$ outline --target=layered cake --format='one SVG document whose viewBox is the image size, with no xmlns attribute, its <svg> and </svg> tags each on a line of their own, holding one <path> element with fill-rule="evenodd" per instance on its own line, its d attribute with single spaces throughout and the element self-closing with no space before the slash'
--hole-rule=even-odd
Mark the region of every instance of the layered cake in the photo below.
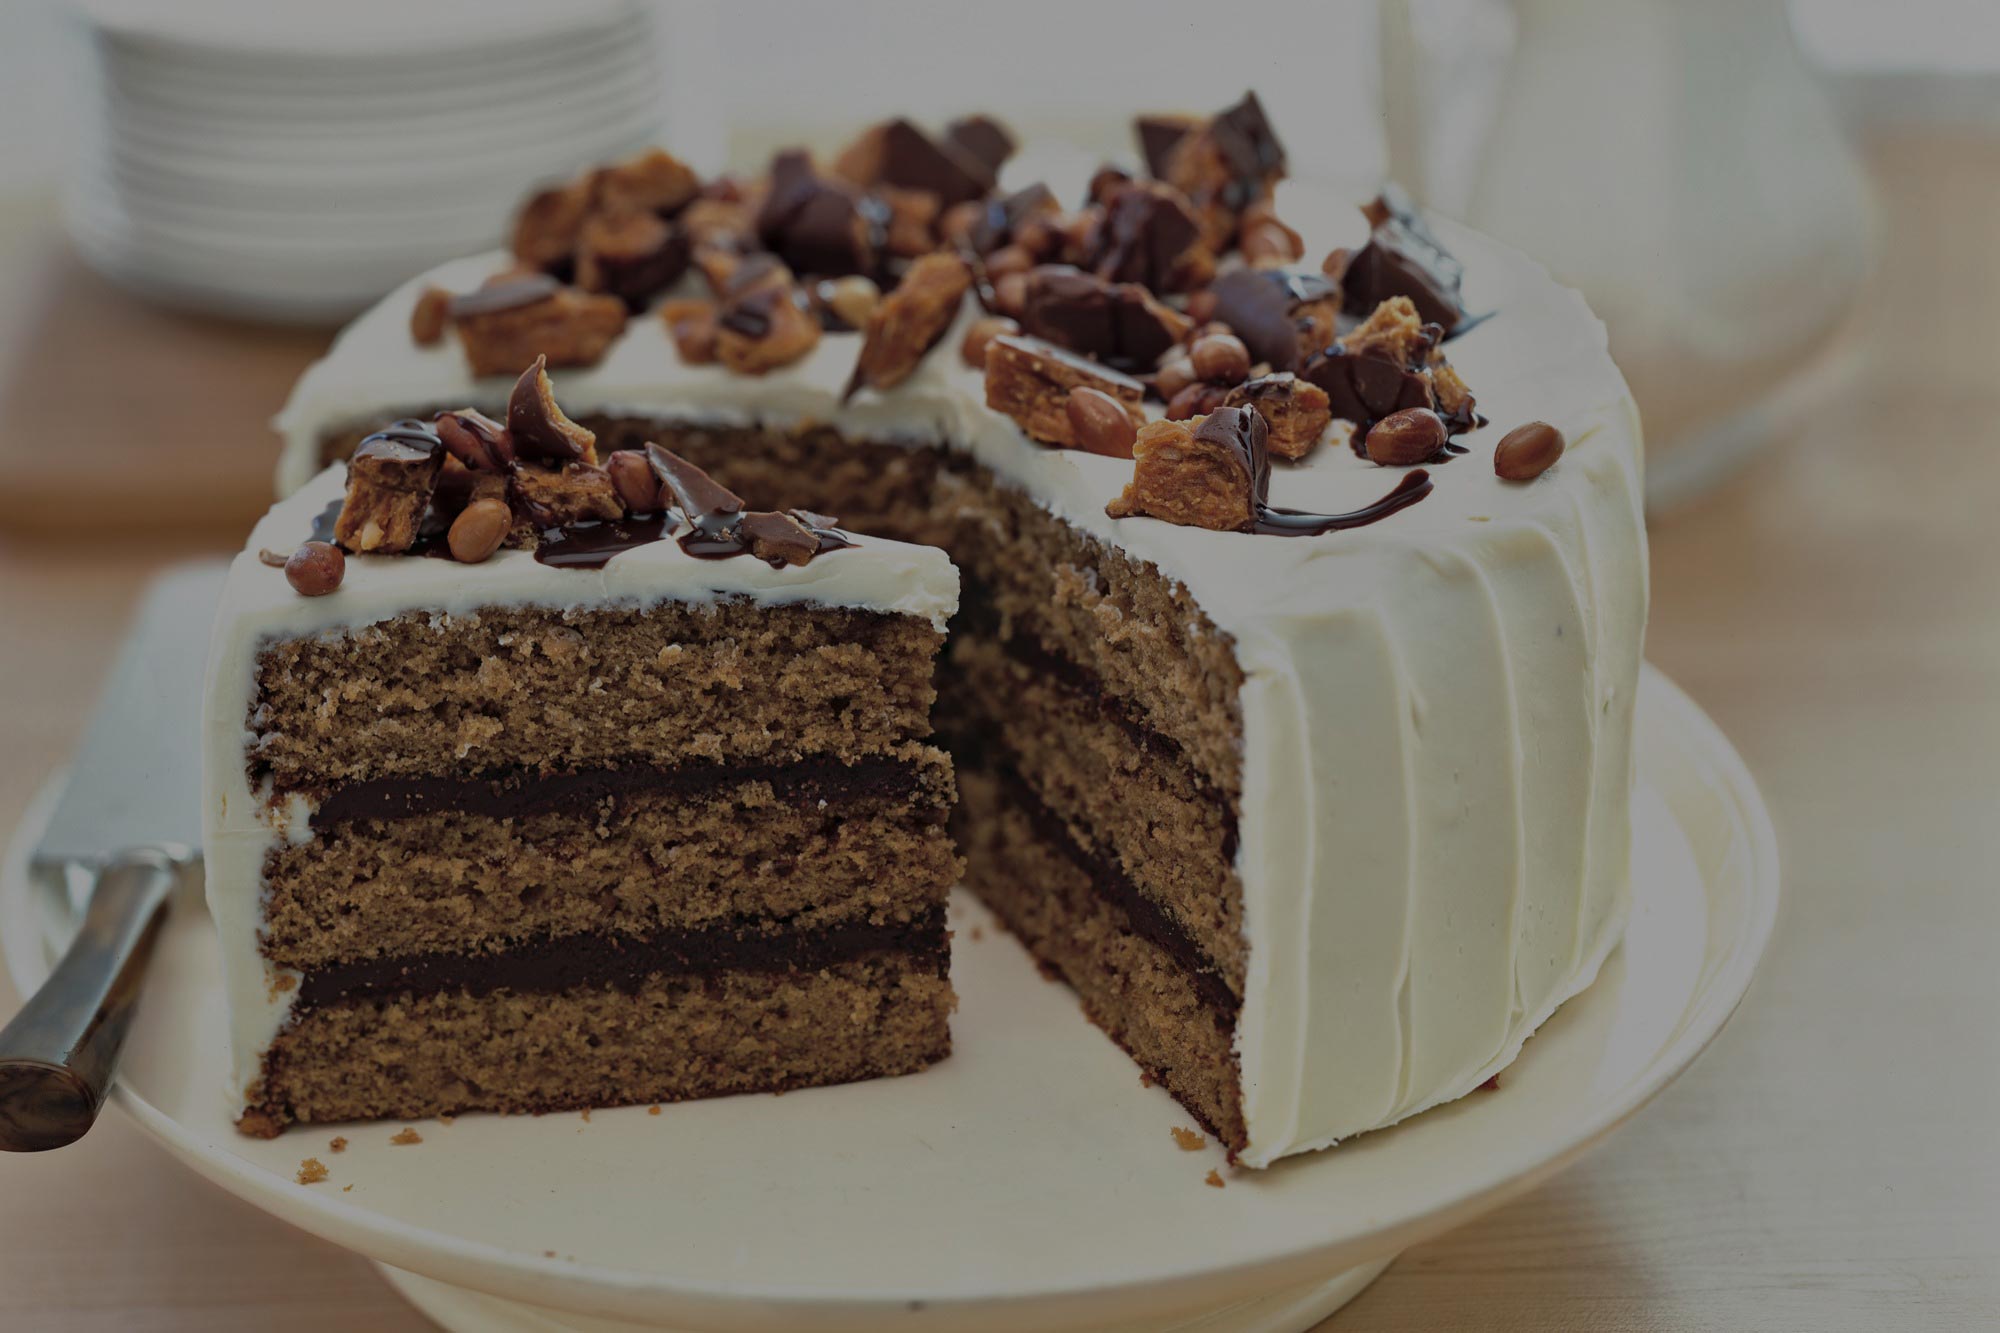
<svg viewBox="0 0 2000 1333">
<path fill-rule="evenodd" d="M 819 514 L 758 511 L 659 447 L 605 455 L 550 402 L 538 366 L 524 376 L 503 421 L 468 410 L 393 425 L 273 509 L 230 570 L 213 652 L 206 758 L 208 895 L 223 938 L 243 1129 L 275 1134 L 284 1124 L 475 1110 L 534 1111 L 803 1087 L 915 1071 L 947 1053 L 950 993 L 944 898 L 961 871 L 946 825 L 954 794 L 949 758 L 930 743 L 934 662 L 957 596 L 957 575 L 941 551 L 844 533 Z"/>
<path fill-rule="evenodd" d="M 1398 1121 L 1489 1081 L 1561 1002 L 1589 984 L 1619 937 L 1627 900 L 1632 717 L 1647 596 L 1637 418 L 1597 322 L 1578 299 L 1516 253 L 1423 216 L 1391 192 L 1355 214 L 1284 182 L 1284 150 L 1253 96 L 1213 116 L 1147 116 L 1137 124 L 1141 163 L 1077 171 L 1022 151 L 993 119 L 877 125 L 830 159 L 786 151 L 755 177 L 704 180 L 663 151 L 593 170 L 535 194 L 516 217 L 510 248 L 426 273 L 354 323 L 300 382 L 279 420 L 289 540 L 340 485 L 322 474 L 391 422 L 462 408 L 501 414 L 520 366 L 545 356 L 561 403 L 607 452 L 659 445 L 760 507 L 839 514 L 845 531 L 943 548 L 964 582 L 939 671 L 938 731 L 956 766 L 959 801 L 950 819 L 966 882 L 1140 1068 L 1253 1167 Z M 340 947 L 336 916 L 284 925 L 267 879 L 295 844 L 271 834 L 230 882 L 239 961 L 294 934 L 306 948 Z M 247 982 L 237 997 L 262 1041 L 303 1027 Z M 255 686 L 241 677 L 220 696 L 235 716 L 265 717 Z M 409 708 L 432 708 L 431 665 L 411 664 Z M 822 556 L 806 570 L 854 568 L 875 553 Z M 916 578 L 908 548 L 880 547 Z M 915 739 L 890 726 L 869 743 Z"/>
</svg>

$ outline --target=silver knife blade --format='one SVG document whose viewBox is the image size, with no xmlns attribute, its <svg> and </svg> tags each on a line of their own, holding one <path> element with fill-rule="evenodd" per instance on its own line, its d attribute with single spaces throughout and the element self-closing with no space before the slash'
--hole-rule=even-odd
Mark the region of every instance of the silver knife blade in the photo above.
<svg viewBox="0 0 2000 1333">
<path fill-rule="evenodd" d="M 158 576 L 147 591 L 74 762 L 54 812 L 32 857 L 33 869 L 46 884 L 65 884 L 76 865 L 97 865 L 124 850 L 142 845 L 178 844 L 199 851 L 201 824 L 201 722 L 208 643 L 228 563 L 214 559 L 177 565 Z"/>
</svg>

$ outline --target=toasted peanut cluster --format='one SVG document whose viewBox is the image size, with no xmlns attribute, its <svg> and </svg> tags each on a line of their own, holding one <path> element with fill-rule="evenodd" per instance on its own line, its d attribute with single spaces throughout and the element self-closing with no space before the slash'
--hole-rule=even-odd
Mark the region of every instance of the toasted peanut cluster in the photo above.
<svg viewBox="0 0 2000 1333">
<path fill-rule="evenodd" d="M 1444 331 L 1437 323 L 1424 321 L 1411 297 L 1397 295 L 1383 300 L 1345 337 L 1307 360 L 1300 376 L 1326 391 L 1333 417 L 1354 423 L 1356 439 L 1363 442 L 1379 421 L 1398 413 L 1421 409 L 1437 414 L 1449 436 L 1484 425 L 1469 387 L 1446 359 L 1441 346 Z"/>
<path fill-rule="evenodd" d="M 292 553 L 262 552 L 263 563 L 282 569 L 300 595 L 321 596 L 339 589 L 348 552 L 382 555 L 446 554 L 463 563 L 481 563 L 506 546 L 533 548 L 546 564 L 596 566 L 595 546 L 579 557 L 569 551 L 583 533 L 645 517 L 645 527 L 613 527 L 612 542 L 637 545 L 671 536 L 687 523 L 682 548 L 701 559 L 751 554 L 777 567 L 804 564 L 818 555 L 853 545 L 832 518 L 800 511 L 754 511 L 694 466 L 655 445 L 612 452 L 599 466 L 595 433 L 567 417 L 555 399 L 545 359 L 540 357 L 516 380 L 503 423 L 467 407 L 438 413 L 432 421 L 404 420 L 362 441 L 348 465 L 347 488 L 332 531 L 338 545 L 309 540 Z"/>
<path fill-rule="evenodd" d="M 411 311 L 412 340 L 429 346 L 454 329 L 476 373 L 498 374 L 542 357 L 549 367 L 600 359 L 631 315 L 654 305 L 681 361 L 754 377 L 801 363 L 830 335 L 859 333 L 844 398 L 905 386 L 946 338 L 984 379 L 986 401 L 1041 444 L 1135 460 L 1134 483 L 1113 509 L 1202 526 L 1302 534 L 1315 519 L 1245 499 L 1226 462 L 1224 424 L 1239 445 L 1255 430 L 1256 476 L 1267 477 L 1270 460 L 1303 461 L 1330 438 L 1391 467 L 1464 451 L 1449 438 L 1482 425 L 1471 390 L 1443 354 L 1444 337 L 1464 324 L 1457 265 L 1411 206 L 1391 189 L 1368 208 L 1368 244 L 1329 253 L 1317 272 L 1299 270 L 1306 244 L 1274 205 L 1287 157 L 1254 94 L 1211 116 L 1151 115 L 1135 122 L 1145 170 L 1101 167 L 1081 199 L 1066 202 L 1040 182 L 1002 193 L 998 173 L 1014 152 L 1013 135 L 988 117 L 964 117 L 937 133 L 902 117 L 871 126 L 830 158 L 788 148 L 755 177 L 701 179 L 682 162 L 656 149 L 537 192 L 518 210 L 511 241 L 515 267 L 470 294 L 424 290 Z M 524 403 L 546 419 L 492 423 L 458 412 L 436 423 L 444 454 L 432 509 L 453 516 L 489 500 L 510 506 L 505 543 L 533 544 L 537 523 L 602 522 L 613 510 L 632 513 L 651 487 L 638 456 L 604 466 L 556 420 L 544 378 Z M 768 558 L 805 548 L 790 519 L 759 521 Z M 484 547 L 494 522 L 491 509 L 469 527 L 465 550 Z M 960 323 L 968 291 L 981 308 Z M 405 525 L 375 524 L 393 542 Z"/>
</svg>

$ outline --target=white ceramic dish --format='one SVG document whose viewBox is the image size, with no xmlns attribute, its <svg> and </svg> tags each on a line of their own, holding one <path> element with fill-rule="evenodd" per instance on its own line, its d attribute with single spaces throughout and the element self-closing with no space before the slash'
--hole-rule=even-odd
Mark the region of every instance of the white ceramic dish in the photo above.
<svg viewBox="0 0 2000 1333">
<path fill-rule="evenodd" d="M 1775 842 L 1754 785 L 1728 744 L 1693 704 L 1650 669 L 1640 697 L 1633 912 L 1626 941 L 1594 986 L 1557 1013 L 1492 1090 L 1265 1173 L 1231 1171 L 1215 1146 L 1184 1153 L 1168 1132 L 1190 1121 L 1161 1090 L 1141 1088 L 1133 1066 L 973 903 L 955 902 L 954 980 L 962 996 L 951 1059 L 916 1077 L 800 1093 L 536 1118 L 473 1117 L 418 1124 L 422 1144 L 392 1146 L 399 1124 L 345 1125 L 346 1151 L 330 1154 L 331 1127 L 301 1128 L 269 1143 L 236 1135 L 224 1093 L 224 1023 L 209 921 L 193 901 L 180 905 L 163 940 L 114 1100 L 192 1168 L 269 1213 L 390 1266 L 390 1279 L 448 1329 L 772 1329 L 1305 1329 L 1353 1296 L 1400 1250 L 1489 1209 L 1567 1163 L 1658 1093 L 1717 1033 L 1743 995 L 1774 922 L 1778 894 Z M 17 832 L 0 873 L 0 943 L 19 987 L 38 984 L 67 913 L 29 888 L 24 861 L 50 803 L 43 799 Z M 330 1167 L 327 1182 L 303 1187 L 294 1177 L 309 1155 Z"/>
</svg>

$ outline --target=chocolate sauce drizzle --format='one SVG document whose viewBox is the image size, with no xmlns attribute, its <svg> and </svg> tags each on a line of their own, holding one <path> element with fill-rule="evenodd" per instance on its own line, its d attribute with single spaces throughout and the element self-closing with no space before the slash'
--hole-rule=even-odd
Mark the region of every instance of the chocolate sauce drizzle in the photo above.
<svg viewBox="0 0 2000 1333">
<path fill-rule="evenodd" d="M 634 515 L 618 520 L 582 523 L 545 530 L 535 551 L 535 558 L 539 563 L 560 568 L 601 569 L 616 555 L 663 539 L 678 530 L 680 520 L 678 512 L 669 510 L 660 513 Z"/>
<path fill-rule="evenodd" d="M 1267 441 L 1267 426 L 1261 414 L 1253 407 L 1221 407 L 1204 418 L 1194 432 L 1197 441 L 1232 451 L 1252 479 L 1253 519 L 1248 531 L 1256 534 L 1288 537 L 1311 536 L 1370 525 L 1423 500 L 1435 487 L 1426 470 L 1411 470 L 1390 493 L 1366 506 L 1345 513 L 1325 514 L 1274 507 L 1267 502 L 1271 467 Z"/>
<path fill-rule="evenodd" d="M 449 305 L 449 313 L 454 319 L 496 313 L 534 304 L 555 294 L 561 285 L 554 276 L 546 273 L 531 273 L 494 282 L 470 292 L 453 297 Z"/>
<path fill-rule="evenodd" d="M 1377 501 L 1355 510 L 1340 514 L 1317 514 L 1272 507 L 1260 502 L 1252 531 L 1260 534 L 1282 536 L 1310 536 L 1369 525 L 1424 499 L 1435 487 L 1426 470 L 1419 468 L 1406 474 L 1394 489 Z"/>
<path fill-rule="evenodd" d="M 707 473 L 655 443 L 648 443 L 645 451 L 656 474 L 672 492 L 691 529 L 677 539 L 683 551 L 697 558 L 722 559 L 750 553 L 759 538 L 780 544 L 795 540 L 801 564 L 825 552 L 854 547 L 856 543 L 834 527 L 833 520 L 800 509 L 781 514 L 745 510 L 743 499 L 716 482 Z M 787 563 L 782 553 L 767 559 L 775 567 Z"/>
</svg>

